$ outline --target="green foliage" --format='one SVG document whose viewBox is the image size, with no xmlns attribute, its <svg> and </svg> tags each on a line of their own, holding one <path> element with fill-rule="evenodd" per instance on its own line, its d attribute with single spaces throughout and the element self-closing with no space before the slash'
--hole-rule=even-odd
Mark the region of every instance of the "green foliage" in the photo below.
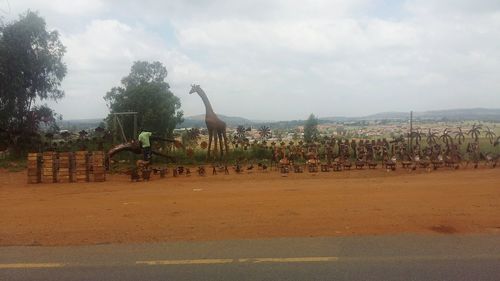
<svg viewBox="0 0 500 281">
<path fill-rule="evenodd" d="M 222 161 L 229 164 L 233 164 L 237 162 L 246 161 L 264 161 L 272 159 L 272 150 L 261 145 L 254 145 L 246 148 L 240 147 L 235 149 L 231 149 L 228 154 L 225 155 Z M 208 159 L 207 161 L 206 154 L 207 156 L 206 150 L 195 149 L 192 157 L 189 157 L 185 150 L 175 150 L 168 153 L 168 155 L 174 157 L 179 165 L 204 165 L 213 163 L 218 162 L 222 162 L 217 159 Z M 157 163 L 172 163 L 164 158 L 154 156 L 154 162 Z"/>
<path fill-rule="evenodd" d="M 311 114 L 306 121 L 304 127 L 304 140 L 309 143 L 314 141 L 318 137 L 319 133 L 317 126 L 318 126 L 318 119 L 313 115 L 315 114 Z"/>
<path fill-rule="evenodd" d="M 121 86 L 112 88 L 104 97 L 110 110 L 110 113 L 135 111 L 138 112 L 138 124 L 147 130 L 161 137 L 171 137 L 173 130 L 182 120 L 183 113 L 180 109 L 181 104 L 179 98 L 174 95 L 170 90 L 169 84 L 165 81 L 167 74 L 166 68 L 159 62 L 152 62 L 138 61 L 133 64 L 130 74 L 122 79 Z M 133 122 L 132 118 L 123 119 L 123 126 L 128 136 L 132 135 L 133 126 Z M 112 122 L 111 113 L 108 117 L 108 122 Z"/>
<path fill-rule="evenodd" d="M 10 172 L 20 172 L 25 170 L 27 166 L 27 160 L 24 156 L 12 155 L 8 155 L 7 157 L 0 159 L 0 169 L 4 169 Z"/>
<path fill-rule="evenodd" d="M 271 159 L 272 157 L 272 152 L 271 150 L 261 146 L 257 146 L 251 149 L 251 158 L 254 159 L 260 160 L 261 159 Z"/>
<path fill-rule="evenodd" d="M 45 20 L 36 13 L 29 11 L 20 16 L 19 20 L 6 24 L 0 22 L 0 127 L 6 135 L 8 144 L 19 149 L 29 144 L 42 123 L 46 125 L 54 125 L 57 117 L 55 113 L 45 105 L 36 105 L 36 101 L 42 101 L 48 99 L 57 100 L 63 97 L 64 93 L 60 88 L 61 83 L 66 74 L 66 67 L 62 60 L 64 54 L 66 50 L 61 42 L 57 31 L 47 31 Z"/>
<path fill-rule="evenodd" d="M 274 137 L 278 139 L 280 142 L 286 135 L 286 130 L 282 128 L 277 128 L 279 129 L 274 129 L 273 133 Z"/>
<path fill-rule="evenodd" d="M 197 145 L 197 143 L 200 137 L 200 130 L 197 128 L 193 128 L 191 129 L 185 129 L 185 131 L 181 132 L 181 142 L 184 146 L 185 147 L 196 147 Z"/>
</svg>

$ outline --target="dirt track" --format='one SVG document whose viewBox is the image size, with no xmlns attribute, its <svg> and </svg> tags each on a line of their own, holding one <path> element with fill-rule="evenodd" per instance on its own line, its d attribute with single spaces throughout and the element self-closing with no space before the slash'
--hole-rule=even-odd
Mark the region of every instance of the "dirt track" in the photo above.
<svg viewBox="0 0 500 281">
<path fill-rule="evenodd" d="M 242 174 L 197 176 L 160 179 L 156 177 L 150 182 L 131 183 L 126 176 L 108 176 L 108 182 L 100 183 L 27 185 L 25 173 L 8 173 L 0 170 L 0 245 L 71 245 L 113 243 L 133 243 L 180 240 L 215 240 L 249 238 L 328 236 L 405 233 L 500 233 L 500 169 L 483 168 L 478 170 L 442 170 L 429 173 L 422 171 L 410 173 L 401 169 L 393 173 L 382 170 L 346 171 L 338 173 L 292 174 L 284 178 L 277 172 Z"/>
</svg>

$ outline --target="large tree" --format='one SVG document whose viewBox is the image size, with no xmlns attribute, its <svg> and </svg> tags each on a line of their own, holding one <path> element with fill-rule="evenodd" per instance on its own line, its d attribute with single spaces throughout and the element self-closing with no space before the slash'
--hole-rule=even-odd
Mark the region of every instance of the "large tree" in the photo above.
<svg viewBox="0 0 500 281">
<path fill-rule="evenodd" d="M 5 24 L 0 22 L 0 131 L 4 131 L 8 144 L 18 148 L 37 132 L 41 123 L 47 125 L 55 123 L 55 113 L 45 105 L 40 105 L 40 102 L 48 99 L 57 100 L 62 98 L 64 94 L 60 87 L 62 80 L 66 74 L 66 66 L 62 60 L 65 48 L 59 39 L 58 31 L 48 31 L 44 19 L 34 12 L 28 11 L 20 16 L 18 20 Z"/>
<path fill-rule="evenodd" d="M 111 122 L 113 113 L 134 111 L 132 112 L 138 112 L 138 124 L 145 129 L 152 131 L 159 136 L 166 137 L 171 137 L 175 127 L 182 122 L 183 113 L 180 109 L 181 104 L 179 98 L 170 91 L 170 86 L 165 80 L 167 76 L 167 69 L 159 62 L 155 62 L 137 61 L 132 65 L 130 74 L 121 80 L 122 85 L 111 89 L 104 97 L 110 110 L 110 114 L 107 119 Z M 133 128 L 132 118 L 123 118 L 122 123 L 126 134 L 131 136 Z"/>
<path fill-rule="evenodd" d="M 304 125 L 304 140 L 309 143 L 309 142 L 313 142 L 318 136 L 319 134 L 317 126 L 318 126 L 318 119 L 313 115 L 315 114 L 310 114 Z"/>
</svg>

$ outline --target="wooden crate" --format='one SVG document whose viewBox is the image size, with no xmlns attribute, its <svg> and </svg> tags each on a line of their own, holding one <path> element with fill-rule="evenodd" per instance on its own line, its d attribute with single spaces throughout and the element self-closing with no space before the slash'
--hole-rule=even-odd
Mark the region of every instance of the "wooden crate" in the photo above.
<svg viewBox="0 0 500 281">
<path fill-rule="evenodd" d="M 60 152 L 59 155 L 58 160 L 58 164 L 57 179 L 59 183 L 66 183 L 71 182 L 71 153 L 67 152 Z"/>
<path fill-rule="evenodd" d="M 28 156 L 27 165 L 28 171 L 27 176 L 28 174 L 28 182 L 29 184 L 33 184 L 40 183 L 41 181 L 41 154 L 39 153 L 29 153 Z"/>
<path fill-rule="evenodd" d="M 105 180 L 105 155 L 103 151 L 94 151 L 92 154 L 92 171 L 93 181 L 98 182 L 106 181 Z"/>
<path fill-rule="evenodd" d="M 44 152 L 42 155 L 42 167 L 41 178 L 43 183 L 51 183 L 56 182 L 57 178 L 56 175 L 56 153 L 52 152 Z"/>
<path fill-rule="evenodd" d="M 74 181 L 77 182 L 85 182 L 89 181 L 89 170 L 88 155 L 87 151 L 76 151 L 74 155 L 74 160 L 75 164 L 74 169 Z"/>
</svg>

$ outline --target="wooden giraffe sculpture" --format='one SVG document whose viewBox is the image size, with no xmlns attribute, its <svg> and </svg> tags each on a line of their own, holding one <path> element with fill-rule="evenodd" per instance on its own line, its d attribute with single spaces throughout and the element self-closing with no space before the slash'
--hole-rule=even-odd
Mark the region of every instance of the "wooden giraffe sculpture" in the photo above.
<svg viewBox="0 0 500 281">
<path fill-rule="evenodd" d="M 209 100 L 205 93 L 199 85 L 193 84 L 189 94 L 196 93 L 200 96 L 205 106 L 206 111 L 206 115 L 205 120 L 209 135 L 208 149 L 207 158 L 211 157 L 210 156 L 211 143 L 214 139 L 214 154 L 218 153 L 217 152 L 217 145 L 218 139 L 220 144 L 220 156 L 222 159 L 223 153 L 223 141 L 226 153 L 228 153 L 228 148 L 226 130 L 226 123 L 218 118 L 218 117 L 213 110 Z"/>
</svg>

